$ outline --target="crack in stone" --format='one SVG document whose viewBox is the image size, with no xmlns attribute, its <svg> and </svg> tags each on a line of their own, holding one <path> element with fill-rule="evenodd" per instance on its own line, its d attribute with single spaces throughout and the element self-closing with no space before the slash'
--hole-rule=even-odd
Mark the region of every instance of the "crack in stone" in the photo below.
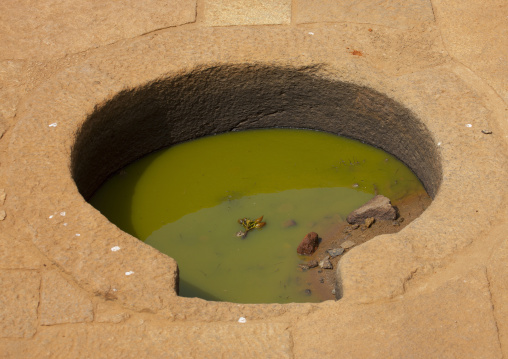
<svg viewBox="0 0 508 359">
<path fill-rule="evenodd" d="M 322 21 L 318 22 L 316 21 L 312 22 L 304 22 L 296 24 L 296 26 L 309 25 L 331 24 L 346 24 L 376 26 L 394 30 L 404 30 L 404 28 L 402 28 L 394 27 L 382 24 L 372 23 L 368 23 L 349 21 Z"/>
<path fill-rule="evenodd" d="M 204 19 L 204 14 L 205 0 L 196 0 L 195 13 L 195 23 L 202 23 Z"/>
<path fill-rule="evenodd" d="M 293 358 L 295 357 L 294 351 L 295 343 L 295 342 L 293 334 L 291 330 L 291 326 L 289 325 L 288 325 L 285 330 L 288 331 L 289 339 L 289 351 L 292 359 Z"/>
<path fill-rule="evenodd" d="M 488 268 L 484 267 L 485 278 L 486 278 L 487 283 L 487 287 L 489 294 L 489 298 L 492 308 L 492 313 L 496 330 L 498 344 L 500 349 L 501 354 L 501 358 L 504 358 L 504 352 L 500 336 L 500 333 L 498 324 L 498 320 L 496 317 L 496 309 L 492 292 Z"/>
<path fill-rule="evenodd" d="M 409 285 L 410 282 L 420 269 L 418 266 L 416 269 L 412 270 L 411 271 L 403 280 L 402 286 L 403 288 L 403 293 L 406 293 L 408 289 Z"/>
<path fill-rule="evenodd" d="M 36 311 L 37 315 L 37 323 L 36 330 L 34 334 L 35 337 L 36 333 L 37 335 L 38 329 L 41 325 L 40 320 L 41 322 L 41 308 L 40 310 L 42 299 L 42 275 L 39 276 L 39 280 L 38 295 L 39 293 L 37 307 Z"/>
<path fill-rule="evenodd" d="M 172 25 L 151 30 L 141 34 L 116 40 L 112 42 L 90 47 L 80 51 L 74 52 L 67 52 L 64 56 L 42 60 L 41 59 L 40 63 L 45 63 L 56 62 L 61 61 L 70 56 L 75 56 L 85 54 L 90 51 L 106 48 L 110 46 L 113 46 L 123 41 L 127 41 L 136 39 L 158 32 L 174 28 L 183 27 L 188 27 L 188 25 L 192 25 L 196 24 L 196 17 L 194 20 L 176 25 Z M 31 59 L 25 58 L 18 59 L 2 59 L 2 61 L 28 61 Z"/>
<path fill-rule="evenodd" d="M 431 8 L 434 20 L 434 22 L 437 22 L 436 13 L 435 15 L 434 5 L 432 0 L 429 0 L 429 1 Z"/>
</svg>

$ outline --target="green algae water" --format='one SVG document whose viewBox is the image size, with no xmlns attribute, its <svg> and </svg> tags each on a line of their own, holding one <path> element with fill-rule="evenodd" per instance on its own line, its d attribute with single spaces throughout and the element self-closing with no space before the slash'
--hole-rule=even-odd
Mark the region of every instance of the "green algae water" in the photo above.
<svg viewBox="0 0 508 359">
<path fill-rule="evenodd" d="M 325 233 L 345 219 L 347 215 L 377 194 L 383 194 L 394 202 L 424 189 L 419 180 L 403 163 L 385 152 L 353 140 L 318 131 L 286 129 L 267 129 L 228 133 L 185 142 L 149 155 L 131 164 L 109 179 L 95 194 L 89 202 L 118 227 L 175 259 L 180 269 L 180 295 L 210 300 L 249 303 L 317 302 L 322 299 L 306 291 L 309 287 L 309 273 L 299 271 L 296 266 L 306 259 L 296 254 L 297 245 L 308 232 Z M 262 215 L 267 224 L 263 228 L 250 231 L 244 239 L 237 237 L 236 233 L 243 229 L 236 220 L 244 217 L 255 219 Z"/>
</svg>

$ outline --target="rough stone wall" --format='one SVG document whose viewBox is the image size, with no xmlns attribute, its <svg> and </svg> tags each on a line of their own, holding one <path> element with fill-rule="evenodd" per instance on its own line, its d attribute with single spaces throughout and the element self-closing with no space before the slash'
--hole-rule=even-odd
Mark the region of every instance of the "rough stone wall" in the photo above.
<svg viewBox="0 0 508 359">
<path fill-rule="evenodd" d="M 139 88 L 124 91 L 92 113 L 80 129 L 72 154 L 73 177 L 82 195 L 87 199 L 108 176 L 147 153 L 184 141 L 207 135 L 253 128 L 279 127 L 308 128 L 350 137 L 379 147 L 395 155 L 409 165 L 423 182 L 429 194 L 434 197 L 438 190 L 442 175 L 439 155 L 430 133 L 422 122 L 400 104 L 374 90 L 349 83 L 331 81 L 319 76 L 318 68 L 288 68 L 253 65 L 239 65 L 196 69 L 189 73 L 150 83 Z"/>
</svg>

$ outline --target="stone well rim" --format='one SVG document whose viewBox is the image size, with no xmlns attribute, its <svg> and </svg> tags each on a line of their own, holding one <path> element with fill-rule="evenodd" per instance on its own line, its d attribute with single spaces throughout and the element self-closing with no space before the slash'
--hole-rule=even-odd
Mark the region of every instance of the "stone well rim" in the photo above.
<svg viewBox="0 0 508 359">
<path fill-rule="evenodd" d="M 134 87 L 160 77 L 179 73 L 204 64 L 175 50 L 175 56 L 182 55 L 189 63 L 172 65 L 170 59 L 133 77 L 125 76 L 146 59 L 127 56 L 113 66 L 105 66 L 102 59 L 86 59 L 52 78 L 30 95 L 20 106 L 18 114 L 20 120 L 14 129 L 9 152 L 16 155 L 9 182 L 16 187 L 16 176 L 28 177 L 26 188 L 19 188 L 14 215 L 33 229 L 32 240 L 39 250 L 86 290 L 135 310 L 154 312 L 173 308 L 184 299 L 201 305 L 231 309 L 236 303 L 209 303 L 205 301 L 179 298 L 168 283 L 174 283 L 178 276 L 175 262 L 113 226 L 84 200 L 77 190 L 70 173 L 70 153 L 76 131 L 97 103 L 102 103 L 123 89 Z M 432 205 L 416 220 L 398 234 L 380 236 L 350 252 L 338 269 L 344 290 L 344 299 L 356 302 L 367 302 L 404 293 L 404 282 L 416 271 L 425 274 L 445 258 L 469 244 L 480 231 L 477 225 L 495 211 L 496 200 L 492 193 L 492 179 L 503 178 L 503 169 L 495 167 L 490 173 L 482 173 L 480 164 L 491 152 L 496 143 L 481 142 L 478 146 L 467 146 L 473 141 L 484 140 L 465 126 L 464 122 L 473 124 L 474 129 L 490 119 L 490 113 L 481 112 L 482 104 L 478 102 L 465 103 L 466 111 L 430 99 L 436 82 L 448 91 L 450 98 L 465 97 L 470 89 L 446 66 L 431 68 L 402 77 L 388 76 L 350 56 L 332 58 L 325 54 L 310 61 L 292 60 L 291 53 L 263 62 L 269 65 L 313 66 L 321 63 L 320 75 L 333 80 L 356 83 L 386 94 L 412 111 L 429 130 L 443 164 L 443 182 Z M 469 221 L 459 220 L 444 229 L 442 224 L 462 215 L 463 209 L 451 200 L 459 197 L 474 200 L 480 212 Z M 377 251 L 380 245 L 389 248 L 384 258 L 374 258 L 369 254 Z M 483 180 L 486 184 L 483 188 L 473 189 L 470 185 Z M 232 53 L 228 63 L 245 63 Z M 123 249 L 112 253 L 111 248 L 118 245 Z M 211 56 L 210 63 L 222 63 L 217 59 Z M 127 271 L 134 271 L 135 275 L 125 276 Z M 293 309 L 305 304 L 289 305 Z M 38 206 L 24 205 L 37 202 Z M 55 122 L 57 127 L 48 127 Z"/>
</svg>

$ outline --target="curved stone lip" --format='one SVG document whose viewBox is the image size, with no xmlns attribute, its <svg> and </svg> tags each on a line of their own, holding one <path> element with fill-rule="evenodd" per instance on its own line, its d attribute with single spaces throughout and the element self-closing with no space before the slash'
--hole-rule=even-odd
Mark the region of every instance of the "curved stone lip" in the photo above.
<svg viewBox="0 0 508 359">
<path fill-rule="evenodd" d="M 178 297 L 173 286 L 179 275 L 175 261 L 118 229 L 86 202 L 79 192 L 71 176 L 70 157 L 76 132 L 94 108 L 125 88 L 135 88 L 155 79 L 180 73 L 205 64 L 225 64 L 246 63 L 245 53 L 252 53 L 252 46 L 263 53 L 263 65 L 300 67 L 321 64 L 318 74 L 325 78 L 364 86 L 386 95 L 410 110 L 429 130 L 442 164 L 442 182 L 431 206 L 416 220 L 398 234 L 380 236 L 353 250 L 343 258 L 337 272 L 342 284 L 344 300 L 363 303 L 404 294 L 408 282 L 414 275 L 430 275 L 433 267 L 441 265 L 452 255 L 471 243 L 482 231 L 481 226 L 495 216 L 503 200 L 496 195 L 496 188 L 502 183 L 506 184 L 506 164 L 503 157 L 491 158 L 500 142 L 495 136 L 485 137 L 481 130 L 498 120 L 481 96 L 477 95 L 456 73 L 455 65 L 430 63 L 418 71 L 402 75 L 388 75 L 371 64 L 348 53 L 340 54 L 325 52 L 302 58 L 297 55 L 312 49 L 301 30 L 274 30 L 269 42 L 252 43 L 244 40 L 252 35 L 248 28 L 237 28 L 235 33 L 243 35 L 224 43 L 211 45 L 206 58 L 197 56 L 180 43 L 178 36 L 163 35 L 155 39 L 143 39 L 99 57 L 91 56 L 55 76 L 34 91 L 19 108 L 19 120 L 11 138 L 9 151 L 13 165 L 9 181 L 16 194 L 14 215 L 18 224 L 32 229 L 34 243 L 42 253 L 69 275 L 84 289 L 138 311 L 159 312 L 175 312 L 182 302 L 194 302 L 209 313 L 218 307 L 235 314 L 242 308 L 251 307 L 260 308 L 263 317 L 275 315 L 272 308 L 282 308 L 277 313 L 300 308 L 310 304 L 266 305 L 241 305 Z M 205 47 L 217 37 L 209 29 L 195 32 L 194 48 Z M 320 44 L 323 48 L 332 48 L 334 36 Z M 26 179 L 22 188 L 16 184 L 20 175 Z M 256 31 L 257 36 L 263 36 L 265 31 Z M 316 305 L 330 305 L 326 302 Z"/>
</svg>

